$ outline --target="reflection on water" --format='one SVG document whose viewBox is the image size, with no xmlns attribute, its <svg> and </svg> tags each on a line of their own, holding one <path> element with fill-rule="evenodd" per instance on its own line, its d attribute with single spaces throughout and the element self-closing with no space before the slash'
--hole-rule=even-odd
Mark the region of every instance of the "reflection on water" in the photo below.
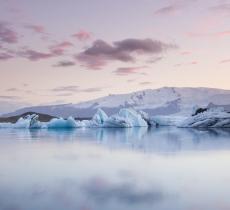
<svg viewBox="0 0 230 210">
<path fill-rule="evenodd" d="M 19 140 L 28 142 L 29 141 L 53 141 L 61 143 L 74 142 L 89 142 L 95 144 L 100 144 L 110 148 L 110 149 L 123 148 L 131 150 L 138 150 L 144 152 L 155 152 L 159 153 L 166 152 L 175 152 L 187 150 L 215 150 L 224 149 L 222 150 L 230 149 L 230 129 L 193 129 L 195 128 L 188 129 L 184 129 L 172 127 L 150 128 L 142 127 L 140 128 L 129 128 L 125 129 L 113 128 L 77 129 L 52 129 L 48 130 L 44 129 L 30 129 L 32 130 L 24 129 L 0 130 L 0 134 L 3 141 L 9 140 L 14 143 Z"/>
<path fill-rule="evenodd" d="M 230 130 L 222 129 L 199 130 L 195 129 L 182 129 L 171 127 L 156 128 L 108 129 L 104 128 L 64 130 L 28 130 L 24 129 L 0 130 L 0 210 L 94 210 L 143 210 L 152 209 L 163 210 L 168 209 L 173 210 L 192 209 L 201 210 L 205 209 L 214 210 L 230 209 L 229 197 L 230 193 Z"/>
</svg>

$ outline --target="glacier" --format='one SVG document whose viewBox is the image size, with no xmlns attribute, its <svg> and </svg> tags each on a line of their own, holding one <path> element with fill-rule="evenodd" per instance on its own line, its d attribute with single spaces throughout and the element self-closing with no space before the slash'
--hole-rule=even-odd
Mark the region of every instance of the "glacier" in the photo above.
<svg viewBox="0 0 230 210">
<path fill-rule="evenodd" d="M 167 87 L 155 89 L 148 89 L 130 93 L 122 94 L 112 94 L 100 98 L 75 104 L 63 104 L 39 106 L 26 107 L 7 114 L 3 114 L 2 117 L 8 117 L 20 115 L 29 112 L 52 115 L 53 116 L 66 118 L 70 116 L 77 118 L 92 118 L 96 111 L 100 108 L 104 110 L 109 116 L 118 113 L 121 108 L 133 108 L 136 110 L 141 110 L 149 114 L 149 116 L 164 115 L 166 116 L 175 114 L 180 115 L 190 114 L 194 106 L 202 107 L 213 106 L 220 106 L 225 107 L 226 111 L 230 111 L 230 90 L 225 90 L 209 88 L 189 88 Z"/>
</svg>

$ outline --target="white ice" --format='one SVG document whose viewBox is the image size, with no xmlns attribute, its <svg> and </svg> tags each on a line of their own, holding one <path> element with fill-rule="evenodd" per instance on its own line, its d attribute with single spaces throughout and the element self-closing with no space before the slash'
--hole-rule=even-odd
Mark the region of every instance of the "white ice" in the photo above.
<svg viewBox="0 0 230 210">
<path fill-rule="evenodd" d="M 50 129 L 55 128 L 67 128 L 90 127 L 144 127 L 148 126 L 146 121 L 143 119 L 141 115 L 134 110 L 132 109 L 122 109 L 116 114 L 109 117 L 107 115 L 102 109 L 98 109 L 96 113 L 93 117 L 92 120 L 86 120 L 78 121 L 76 120 L 72 117 L 68 117 L 67 119 L 59 118 L 55 118 L 51 120 L 48 122 L 41 122 L 38 120 L 39 116 L 35 114 L 26 116 L 27 117 L 21 118 L 15 123 L 0 123 L 0 128 L 31 128 L 29 129 L 36 128 L 46 128 Z"/>
<path fill-rule="evenodd" d="M 137 113 L 135 110 L 131 109 L 122 109 L 116 114 L 111 116 L 105 121 L 104 126 L 105 127 L 146 127 L 148 126 L 146 121 L 142 118 L 141 114 Z"/>
<path fill-rule="evenodd" d="M 185 120 L 178 125 L 178 127 L 230 127 L 230 113 L 225 112 L 224 109 L 220 108 L 211 108 L 206 111 L 190 117 Z"/>
<path fill-rule="evenodd" d="M 0 128 L 25 128 L 29 129 L 36 128 L 45 128 L 49 129 L 56 128 L 65 128 L 96 127 L 125 127 L 123 128 L 132 127 L 147 127 L 148 125 L 153 126 L 159 125 L 160 126 L 166 126 L 189 127 L 230 127 L 230 113 L 225 112 L 222 108 L 211 108 L 204 112 L 198 114 L 194 116 L 182 116 L 175 115 L 163 116 L 159 116 L 149 117 L 146 113 L 138 111 L 138 112 L 133 109 L 129 108 L 123 108 L 118 113 L 109 117 L 102 109 L 98 109 L 98 110 L 91 120 L 84 120 L 80 121 L 76 120 L 72 117 L 68 117 L 67 119 L 59 118 L 55 118 L 47 122 L 39 122 L 39 116 L 35 114 L 31 115 L 21 118 L 15 123 L 0 123 Z"/>
</svg>

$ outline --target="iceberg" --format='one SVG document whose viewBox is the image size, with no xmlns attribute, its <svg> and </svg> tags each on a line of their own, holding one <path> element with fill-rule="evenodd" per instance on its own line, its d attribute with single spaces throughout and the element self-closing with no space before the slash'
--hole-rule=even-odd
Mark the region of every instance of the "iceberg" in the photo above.
<svg viewBox="0 0 230 210">
<path fill-rule="evenodd" d="M 74 121 L 76 120 L 72 117 L 68 117 L 67 119 L 59 118 L 55 118 L 51 120 L 47 123 L 47 128 L 73 128 L 82 127 L 80 122 L 78 121 Z"/>
<path fill-rule="evenodd" d="M 43 123 L 38 120 L 39 119 L 39 115 L 34 114 L 27 117 L 30 119 L 29 126 L 30 130 L 32 128 L 42 128 L 43 124 Z"/>
<path fill-rule="evenodd" d="M 85 120 L 79 121 L 80 128 L 81 127 L 88 127 L 86 128 L 95 127 L 103 127 L 105 122 L 108 118 L 107 114 L 101 109 L 99 108 L 93 117 L 92 120 Z"/>
<path fill-rule="evenodd" d="M 108 120 L 108 116 L 107 115 L 103 110 L 99 108 L 96 113 L 93 117 L 92 120 L 89 121 L 88 126 L 89 127 L 103 127 L 105 122 Z"/>
<path fill-rule="evenodd" d="M 92 121 L 96 122 L 95 123 L 100 125 L 101 124 L 102 125 L 108 118 L 107 114 L 101 109 L 99 108 L 94 116 L 93 115 Z"/>
<path fill-rule="evenodd" d="M 186 118 L 187 120 L 187 117 L 186 116 L 174 115 L 171 115 L 167 116 L 157 116 L 151 117 L 149 121 L 151 126 L 177 126 L 181 124 Z"/>
<path fill-rule="evenodd" d="M 40 128 L 42 127 L 42 123 L 38 120 L 39 116 L 40 115 L 34 114 L 30 115 L 28 115 L 24 117 L 19 118 L 17 122 L 14 124 L 13 125 L 14 128 Z"/>
<path fill-rule="evenodd" d="M 84 120 L 79 123 L 81 123 L 81 127 L 119 127 L 123 128 L 136 127 L 146 127 L 148 126 L 147 122 L 143 119 L 141 115 L 134 110 L 130 109 L 122 109 L 116 114 L 109 117 L 107 115 L 102 109 L 98 109 L 96 113 L 93 117 L 92 120 Z"/>
<path fill-rule="evenodd" d="M 12 126 L 15 128 L 29 128 L 30 124 L 30 120 L 31 120 L 29 116 L 23 118 L 22 117 L 17 120 L 17 122 Z"/>
<path fill-rule="evenodd" d="M 141 110 L 137 110 L 137 111 L 141 116 L 147 123 L 149 126 L 153 126 L 151 125 L 156 126 L 156 124 L 154 123 L 152 124 L 150 116 L 148 115 L 149 114 Z"/>
<path fill-rule="evenodd" d="M 38 120 L 39 116 L 40 115 L 34 114 L 30 115 L 27 115 L 24 117 L 19 118 L 16 123 L 0 123 L 0 128 L 41 128 L 43 127 L 43 123 Z"/>
<path fill-rule="evenodd" d="M 122 127 L 126 128 L 129 127 L 146 127 L 148 126 L 147 122 L 143 119 L 141 115 L 134 110 L 129 108 L 123 108 L 125 109 L 120 109 L 120 111 L 118 113 L 111 116 L 104 122 L 104 127 Z"/>
<path fill-rule="evenodd" d="M 39 122 L 39 115 L 36 114 L 28 115 L 25 117 L 19 119 L 15 124 L 11 123 L 0 123 L 0 128 L 19 128 L 36 129 L 34 128 L 40 129 L 69 128 L 92 127 L 120 127 L 124 128 L 135 127 L 148 127 L 146 120 L 150 118 L 144 113 L 139 113 L 133 109 L 127 108 L 129 109 L 121 109 L 118 113 L 108 117 L 106 113 L 102 109 L 98 109 L 96 113 L 91 120 L 87 120 L 77 121 L 71 116 L 66 119 L 60 118 L 56 118 L 52 119 L 48 122 Z"/>
<path fill-rule="evenodd" d="M 220 108 L 211 108 L 201 112 L 188 118 L 182 122 L 177 126 L 180 127 L 215 127 L 230 128 L 230 113 L 224 111 L 224 109 L 219 107 Z"/>
</svg>

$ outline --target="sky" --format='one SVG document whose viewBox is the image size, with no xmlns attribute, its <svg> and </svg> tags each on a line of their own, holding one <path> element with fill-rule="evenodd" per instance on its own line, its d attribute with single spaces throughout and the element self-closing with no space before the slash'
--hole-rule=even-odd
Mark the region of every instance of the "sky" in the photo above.
<svg viewBox="0 0 230 210">
<path fill-rule="evenodd" d="M 24 106 L 72 103 L 76 103 L 104 96 L 110 94 L 126 93 L 146 89 L 153 89 L 167 86 L 186 87 L 208 87 L 226 89 L 230 89 L 230 56 L 229 52 L 230 40 L 230 0 L 110 0 L 0 0 L 0 113 L 10 111 Z"/>
</svg>

